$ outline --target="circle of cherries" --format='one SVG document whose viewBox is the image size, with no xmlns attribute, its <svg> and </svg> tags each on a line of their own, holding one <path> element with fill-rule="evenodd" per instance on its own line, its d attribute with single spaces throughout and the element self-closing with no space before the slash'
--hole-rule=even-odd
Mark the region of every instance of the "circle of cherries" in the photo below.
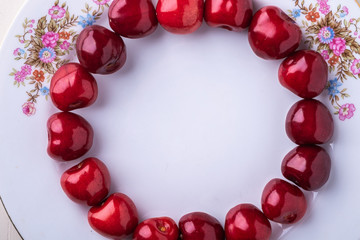
<svg viewBox="0 0 360 240">
<path fill-rule="evenodd" d="M 69 63 L 60 67 L 51 79 L 50 92 L 51 98 L 55 106 L 62 111 L 51 116 L 47 123 L 49 141 L 47 151 L 52 158 L 61 161 L 69 161 L 82 157 L 92 146 L 94 134 L 92 127 L 84 118 L 69 111 L 89 106 L 95 102 L 98 92 L 96 80 L 91 74 L 110 74 L 120 69 L 126 63 L 126 48 L 121 36 L 129 38 L 139 38 L 147 36 L 156 30 L 158 23 L 167 31 L 177 34 L 188 34 L 197 30 L 204 20 L 211 27 L 218 27 L 237 32 L 248 29 L 248 39 L 251 47 L 255 54 L 264 59 L 284 59 L 279 68 L 278 77 L 281 85 L 303 99 L 293 104 L 286 117 L 285 129 L 289 138 L 298 145 L 283 158 L 281 169 L 284 177 L 295 184 L 277 178 L 269 181 L 262 192 L 261 203 L 262 211 L 251 204 L 239 204 L 227 212 L 224 228 L 216 218 L 204 212 L 194 212 L 184 215 L 177 224 L 170 217 L 159 217 L 147 219 L 140 223 L 136 207 L 132 200 L 124 193 L 114 193 L 109 196 L 111 178 L 107 167 L 101 160 L 91 157 L 64 172 L 61 178 L 61 185 L 65 193 L 71 200 L 91 206 L 88 215 L 88 222 L 95 231 L 104 236 L 113 239 L 124 239 L 130 236 L 135 240 L 224 240 L 265 240 L 270 238 L 272 228 L 269 220 L 282 224 L 290 224 L 298 222 L 305 214 L 307 207 L 305 196 L 300 188 L 311 191 L 321 188 L 327 181 L 330 174 L 331 160 L 325 149 L 315 144 L 324 144 L 331 139 L 334 129 L 333 119 L 328 109 L 320 102 L 314 99 L 324 90 L 328 77 L 328 67 L 320 54 L 311 50 L 298 50 L 302 36 L 299 26 L 280 9 L 274 6 L 263 7 L 253 15 L 253 7 L 252 0 L 197 0 L 159 0 L 155 8 L 150 0 L 114 0 L 109 9 L 108 17 L 110 26 L 113 31 L 97 25 L 88 26 L 79 34 L 76 44 L 76 50 L 79 63 Z"/>
</svg>

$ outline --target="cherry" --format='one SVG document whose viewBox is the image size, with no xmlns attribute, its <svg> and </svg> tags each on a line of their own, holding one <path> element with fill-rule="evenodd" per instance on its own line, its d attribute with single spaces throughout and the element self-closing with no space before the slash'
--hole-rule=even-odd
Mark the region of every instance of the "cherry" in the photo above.
<svg viewBox="0 0 360 240">
<path fill-rule="evenodd" d="M 159 0 L 156 9 L 158 20 L 161 26 L 166 30 L 172 33 L 181 34 L 188 34 L 193 32 L 197 30 L 201 26 L 203 17 L 203 0 Z"/>
<path fill-rule="evenodd" d="M 325 143 L 329 141 L 333 135 L 334 129 L 334 123 L 331 114 L 324 104 L 314 99 L 308 100 L 302 100 L 295 103 L 290 109 L 287 115 L 286 120 L 286 132 L 289 138 L 294 142 L 299 145 L 304 144 L 321 144 Z"/>
<path fill-rule="evenodd" d="M 98 95 L 98 89 L 96 81 L 92 75 L 85 70 L 80 64 L 76 63 L 69 63 L 60 67 L 53 76 L 50 85 L 50 95 L 53 102 L 55 106 L 59 109 L 63 111 L 70 111 L 75 109 L 80 108 L 86 107 L 92 105 L 95 101 Z"/>
<path fill-rule="evenodd" d="M 324 89 L 326 85 L 328 78 L 328 66 L 326 62 L 322 56 L 318 53 L 314 51 L 310 50 L 301 50 L 296 52 L 287 58 L 281 63 L 278 74 L 280 82 L 283 86 L 291 91 L 300 97 L 305 98 L 313 98 L 319 95 Z"/>
<path fill-rule="evenodd" d="M 106 74 L 113 73 L 121 68 L 125 64 L 126 58 L 126 48 L 122 38 L 113 32 L 101 26 L 97 25 L 85 27 L 79 35 L 76 42 L 76 50 L 79 61 L 81 65 L 91 73 Z"/>
<path fill-rule="evenodd" d="M 269 220 L 265 216 L 258 208 L 251 204 L 241 204 L 236 206 L 229 211 L 226 216 L 225 225 L 225 232 L 227 240 L 249 240 L 247 239 L 256 240 L 268 240 L 271 235 L 271 226 Z"/>
<path fill-rule="evenodd" d="M 158 218 L 151 218 L 144 221 L 139 224 L 135 230 L 132 240 L 178 240 L 179 234 L 179 230 L 174 220 L 168 217 L 160 217 Z"/>
<path fill-rule="evenodd" d="M 221 225 L 217 219 L 210 215 L 202 212 L 195 212 L 184 215 L 179 221 L 179 228 L 182 235 L 182 240 L 224 240 L 225 236 L 224 231 Z"/>
<path fill-rule="evenodd" d="M 283 180 L 279 179 L 272 179 L 265 187 L 263 191 L 261 201 L 262 205 L 262 209 L 266 217 L 271 220 L 279 223 L 286 224 L 294 223 L 300 220 L 304 215 L 307 209 L 307 205 L 305 197 L 302 191 L 297 187 Z"/>
<path fill-rule="evenodd" d="M 140 38 L 149 35 L 155 31 L 157 27 L 158 21 L 157 21 L 155 8 L 150 0 L 114 0 L 110 6 L 108 14 L 109 22 L 111 28 L 117 33 L 125 37 L 132 38 Z"/>
<path fill-rule="evenodd" d="M 257 11 L 254 16 L 250 25 L 248 35 L 250 45 L 256 55 L 265 59 L 280 59 L 285 57 L 292 53 L 299 47 L 302 36 L 300 27 L 285 13 L 280 8 L 273 6 L 266 6 Z"/>
<path fill-rule="evenodd" d="M 253 7 L 252 0 L 206 0 L 205 2 L 204 17 L 205 21 L 209 26 L 214 27 L 218 27 L 227 29 L 227 30 L 239 32 L 245 29 L 250 25 L 252 17 L 253 11 Z"/>
<path fill-rule="evenodd" d="M 318 189 L 322 187 L 327 181 L 329 177 L 331 168 L 331 160 L 329 154 L 322 147 L 314 145 L 303 145 L 295 148 L 288 153 L 283 160 L 281 168 L 284 177 L 293 182 L 300 187 L 306 190 L 313 191 Z"/>
<path fill-rule="evenodd" d="M 135 229 L 138 223 L 138 215 L 136 207 L 132 200 L 124 194 L 120 193 L 114 193 L 108 197 L 104 203 L 100 206 L 95 206 L 90 209 L 88 213 L 88 220 L 91 227 L 97 232 L 105 237 L 119 240 L 124 239 L 130 235 Z"/>
<path fill-rule="evenodd" d="M 50 117 L 47 122 L 48 136 L 48 144 L 47 151 L 50 157 L 56 160 L 65 161 L 73 160 L 78 158 L 82 156 L 88 152 L 91 147 L 93 143 L 93 130 L 91 126 L 85 119 L 78 115 L 73 113 L 67 112 L 59 112 L 61 113 L 56 113 L 51 116 Z"/>
<path fill-rule="evenodd" d="M 106 166 L 103 162 L 96 158 L 87 158 L 80 163 L 64 172 L 61 177 L 61 185 L 64 191 L 69 198 L 74 201 L 80 203 L 86 202 L 89 206 L 93 206 L 98 204 L 108 195 L 111 181 L 109 172 Z"/>
</svg>

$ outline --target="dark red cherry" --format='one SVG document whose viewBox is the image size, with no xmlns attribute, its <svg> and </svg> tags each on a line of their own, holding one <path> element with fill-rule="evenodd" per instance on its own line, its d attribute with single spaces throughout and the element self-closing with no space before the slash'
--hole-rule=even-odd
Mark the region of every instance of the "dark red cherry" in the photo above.
<svg viewBox="0 0 360 240">
<path fill-rule="evenodd" d="M 85 203 L 90 206 L 93 206 L 98 204 L 108 195 L 111 181 L 110 174 L 106 166 L 103 162 L 96 158 L 87 158 L 75 166 L 67 170 L 62 174 L 61 179 L 61 185 L 64 191 L 69 198 L 74 201 L 80 203 Z"/>
<path fill-rule="evenodd" d="M 279 179 L 272 179 L 265 187 L 263 191 L 261 201 L 262 205 L 262 209 L 266 217 L 271 220 L 279 223 L 286 224 L 294 223 L 300 220 L 304 215 L 306 213 L 307 205 L 305 197 L 302 191 L 298 187 L 283 180 Z"/>
<path fill-rule="evenodd" d="M 227 29 L 227 30 L 239 32 L 245 29 L 250 25 L 252 17 L 253 11 L 253 7 L 252 0 L 206 0 L 205 3 L 204 15 L 204 19 L 207 24 L 212 27 L 218 27 Z"/>
<path fill-rule="evenodd" d="M 188 34 L 193 32 L 197 30 L 201 26 L 203 18 L 203 7 L 204 3 L 203 0 L 159 0 L 157 4 L 156 10 L 159 23 L 164 29 L 172 33 L 181 34 Z"/>
<path fill-rule="evenodd" d="M 101 26 L 97 25 L 93 25 L 85 28 L 79 35 L 76 42 L 76 50 L 79 61 L 81 65 L 91 73 L 104 74 L 109 74 L 114 72 L 118 70 L 125 64 L 126 58 L 126 48 L 122 38 L 113 32 Z"/>
<path fill-rule="evenodd" d="M 47 121 L 48 137 L 48 144 L 47 151 L 50 157 L 56 160 L 65 161 L 73 160 L 79 158 L 85 154 L 89 151 L 93 143 L 93 137 L 94 133 L 92 127 L 85 119 L 78 115 L 73 113 L 67 112 L 54 113 Z"/>
<path fill-rule="evenodd" d="M 97 98 L 98 94 L 98 89 L 96 81 L 94 77 L 83 68 L 80 64 L 76 63 L 69 63 L 60 67 L 53 76 L 50 85 L 50 94 L 52 101 L 57 108 L 63 111 L 70 111 L 79 108 L 83 108 L 89 106 L 93 104 Z"/>
<path fill-rule="evenodd" d="M 224 231 L 221 225 L 217 219 L 210 215 L 202 212 L 194 212 L 185 215 L 180 219 L 179 224 L 179 228 L 182 236 L 182 240 L 224 240 L 225 236 Z"/>
<path fill-rule="evenodd" d="M 111 28 L 118 34 L 125 37 L 130 38 L 140 38 L 149 35 L 155 31 L 157 27 L 158 21 L 157 21 L 155 8 L 150 0 L 114 0 L 110 6 L 108 14 L 109 22 Z"/>
<path fill-rule="evenodd" d="M 225 232 L 227 240 L 268 240 L 270 237 L 272 232 L 270 222 L 265 216 L 258 208 L 251 204 L 241 204 L 236 206 L 229 211 L 226 216 L 225 225 Z"/>
<path fill-rule="evenodd" d="M 314 51 L 310 50 L 300 50 L 291 55 L 282 62 L 280 66 L 278 74 L 280 83 L 285 87 L 300 97 L 305 98 L 313 98 L 319 95 L 324 89 L 328 80 L 328 66 L 326 62 L 322 56 L 318 53 Z"/>
<path fill-rule="evenodd" d="M 266 6 L 257 11 L 254 16 L 250 25 L 248 35 L 250 45 L 256 55 L 265 59 L 280 59 L 286 57 L 295 51 L 299 47 L 302 36 L 300 27 L 285 13 L 280 8 L 273 6 Z"/>
<path fill-rule="evenodd" d="M 107 198 L 100 206 L 95 206 L 90 209 L 88 213 L 88 221 L 91 227 L 97 232 L 103 236 L 109 238 L 117 240 L 127 239 L 132 234 L 136 227 L 138 223 L 138 215 L 136 207 L 132 200 L 126 195 L 121 193 L 114 193 Z"/>
<path fill-rule="evenodd" d="M 306 190 L 313 191 L 318 189 L 322 187 L 327 181 L 329 177 L 331 168 L 331 160 L 329 154 L 322 147 L 314 145 L 303 145 L 295 148 L 288 153 L 283 160 L 281 168 L 284 177 L 293 182 L 300 187 Z"/>
<path fill-rule="evenodd" d="M 286 132 L 288 136 L 291 140 L 297 144 L 301 145 L 306 144 L 321 144 L 325 143 L 329 141 L 333 135 L 334 129 L 334 124 L 333 119 L 331 114 L 325 105 L 318 101 L 313 99 L 307 100 L 302 100 L 295 103 L 290 109 L 287 115 L 286 120 Z"/>
<path fill-rule="evenodd" d="M 160 217 L 158 218 L 151 218 L 144 221 L 139 224 L 135 230 L 132 240 L 178 240 L 179 234 L 179 230 L 174 220 L 168 217 Z"/>
</svg>

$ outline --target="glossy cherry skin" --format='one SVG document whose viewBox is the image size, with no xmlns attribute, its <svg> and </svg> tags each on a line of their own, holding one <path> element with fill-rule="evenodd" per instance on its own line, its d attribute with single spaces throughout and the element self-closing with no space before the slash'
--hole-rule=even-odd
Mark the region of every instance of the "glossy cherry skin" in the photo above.
<svg viewBox="0 0 360 240">
<path fill-rule="evenodd" d="M 253 11 L 253 7 L 252 0 L 206 0 L 205 3 L 204 15 L 204 19 L 207 24 L 212 27 L 218 27 L 226 29 L 232 31 L 239 32 L 245 29 L 250 25 L 252 17 Z"/>
<path fill-rule="evenodd" d="M 279 179 L 272 179 L 265 187 L 263 191 L 261 201 L 262 205 L 262 209 L 266 217 L 271 220 L 280 223 L 285 224 L 289 224 L 298 222 L 306 213 L 307 205 L 305 197 L 302 191 L 298 187 L 283 180 Z"/>
<path fill-rule="evenodd" d="M 79 108 L 83 108 L 89 106 L 93 104 L 97 98 L 98 94 L 98 89 L 96 81 L 94 77 L 78 63 L 69 63 L 60 67 L 53 76 L 50 85 L 50 94 L 52 101 L 57 108 L 63 111 L 70 111 Z"/>
<path fill-rule="evenodd" d="M 68 112 L 59 112 L 61 113 L 56 113 L 51 116 L 50 117 L 47 122 L 48 136 L 48 144 L 47 151 L 50 157 L 56 160 L 62 161 L 66 161 L 73 160 L 79 158 L 88 152 L 92 146 L 94 133 L 92 128 L 90 124 L 82 117 L 76 114 Z"/>
<path fill-rule="evenodd" d="M 286 132 L 288 136 L 291 140 L 297 144 L 301 145 L 306 144 L 321 144 L 325 143 L 329 141 L 333 135 L 334 129 L 334 124 L 333 119 L 331 114 L 325 105 L 318 101 L 313 99 L 307 100 L 302 100 L 295 103 L 290 109 L 287 115 L 286 120 Z"/>
<path fill-rule="evenodd" d="M 154 6 L 150 0 L 114 0 L 110 6 L 108 14 L 109 22 L 111 28 L 118 34 L 125 37 L 130 38 L 139 38 L 147 36 L 154 32 L 156 30 L 158 23 L 156 16 L 156 12 Z"/>
<path fill-rule="evenodd" d="M 300 187 L 306 190 L 312 191 L 317 190 L 323 186 L 327 181 L 329 179 L 331 167 L 331 159 L 329 155 L 326 150 L 319 146 L 315 145 L 303 145 L 297 147 L 292 150 L 284 157 L 281 168 L 284 177 L 293 182 Z"/>
<path fill-rule="evenodd" d="M 179 221 L 179 227 L 181 234 L 183 240 L 224 240 L 225 236 L 224 231 L 221 225 L 217 219 L 210 215 L 202 212 L 195 212 L 184 215 Z"/>
<path fill-rule="evenodd" d="M 126 239 L 129 235 L 133 233 L 138 223 L 138 215 L 136 207 L 132 200 L 124 194 L 120 193 L 114 193 L 108 197 L 104 203 L 100 206 L 95 206 L 90 209 L 88 213 L 88 221 L 91 227 L 97 232 L 103 236 L 109 238 L 118 240 L 122 239 Z"/>
<path fill-rule="evenodd" d="M 282 62 L 279 68 L 278 75 L 280 83 L 286 88 L 295 94 L 302 98 L 313 98 L 319 95 L 324 89 L 328 80 L 328 66 L 326 62 L 322 56 L 318 53 L 314 51 L 310 50 L 300 50 L 291 55 Z"/>
<path fill-rule="evenodd" d="M 144 221 L 139 224 L 135 230 L 132 240 L 178 240 L 179 234 L 179 230 L 174 220 L 168 217 L 160 217 L 158 218 L 151 218 Z"/>
<path fill-rule="evenodd" d="M 265 216 L 258 208 L 251 204 L 241 204 L 236 206 L 229 211 L 226 216 L 225 225 L 225 232 L 227 240 L 246 240 L 250 239 L 255 240 L 268 240 L 270 237 L 272 232 L 270 222 Z"/>
<path fill-rule="evenodd" d="M 188 34 L 193 32 L 197 30 L 201 26 L 203 18 L 203 0 L 159 0 L 157 4 L 156 10 L 159 23 L 164 29 L 172 33 L 179 34 Z"/>
<path fill-rule="evenodd" d="M 96 158 L 87 158 L 75 166 L 67 170 L 62 174 L 60 182 L 63 190 L 70 199 L 78 203 L 85 203 L 90 206 L 94 206 L 98 204 L 108 195 L 111 181 L 110 174 L 106 166 L 103 162 Z"/>
<path fill-rule="evenodd" d="M 265 59 L 281 59 L 291 54 L 299 47 L 302 36 L 300 27 L 285 13 L 280 8 L 273 6 L 267 6 L 257 11 L 253 17 L 252 21 L 249 28 L 248 37 L 250 45 L 256 55 Z"/>
<path fill-rule="evenodd" d="M 126 48 L 124 43 L 121 37 L 116 34 L 108 29 L 98 25 L 93 25 L 85 28 L 79 35 L 76 42 L 76 50 L 79 62 L 86 69 L 91 73 L 104 74 L 110 74 L 115 72 L 121 68 L 125 64 L 126 58 Z"/>
</svg>

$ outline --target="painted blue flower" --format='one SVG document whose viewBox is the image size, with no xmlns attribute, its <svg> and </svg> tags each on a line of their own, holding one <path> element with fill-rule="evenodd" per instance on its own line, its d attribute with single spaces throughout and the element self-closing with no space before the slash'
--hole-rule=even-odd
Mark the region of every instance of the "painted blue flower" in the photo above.
<svg viewBox="0 0 360 240">
<path fill-rule="evenodd" d="M 46 48 L 41 49 L 39 53 L 39 57 L 42 62 L 46 63 L 50 63 L 54 61 L 56 57 L 56 54 L 54 49 L 49 47 L 44 47 Z"/>
<path fill-rule="evenodd" d="M 86 17 L 80 16 L 80 21 L 79 19 L 78 25 L 80 25 L 84 28 L 88 26 L 89 26 L 93 25 L 96 21 L 95 20 L 95 16 L 92 15 L 88 13 Z"/>
<path fill-rule="evenodd" d="M 329 82 L 328 89 L 328 95 L 332 95 L 330 96 L 334 97 L 339 93 L 341 92 L 337 89 L 342 85 L 341 81 L 340 83 L 336 77 L 334 80 L 330 80 Z"/>
<path fill-rule="evenodd" d="M 326 26 L 321 28 L 318 34 L 318 37 L 321 43 L 323 43 L 328 44 L 332 42 L 335 36 L 334 30 L 330 27 L 329 27 Z"/>
<path fill-rule="evenodd" d="M 48 95 L 49 95 L 49 88 L 45 87 L 42 87 L 40 90 L 41 95 L 45 96 Z"/>
<path fill-rule="evenodd" d="M 301 10 L 299 9 L 293 9 L 292 14 L 294 18 L 296 18 L 300 17 L 301 13 Z"/>
</svg>

